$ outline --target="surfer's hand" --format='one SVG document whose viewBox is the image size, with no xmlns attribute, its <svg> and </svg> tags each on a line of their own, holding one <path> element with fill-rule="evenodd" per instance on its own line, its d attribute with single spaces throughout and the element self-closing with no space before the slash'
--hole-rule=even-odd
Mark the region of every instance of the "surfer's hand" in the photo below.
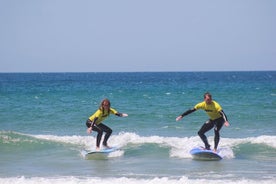
<svg viewBox="0 0 276 184">
<path fill-rule="evenodd" d="M 183 117 L 182 116 L 178 116 L 176 119 L 176 121 L 178 121 L 182 119 Z"/>
<path fill-rule="evenodd" d="M 87 129 L 87 132 L 89 135 L 92 131 L 92 127 L 90 127 Z"/>
<path fill-rule="evenodd" d="M 123 113 L 122 112 L 122 117 L 127 117 L 128 115 L 129 114 Z"/>
<path fill-rule="evenodd" d="M 230 126 L 229 122 L 227 121 L 223 124 L 227 127 Z"/>
</svg>

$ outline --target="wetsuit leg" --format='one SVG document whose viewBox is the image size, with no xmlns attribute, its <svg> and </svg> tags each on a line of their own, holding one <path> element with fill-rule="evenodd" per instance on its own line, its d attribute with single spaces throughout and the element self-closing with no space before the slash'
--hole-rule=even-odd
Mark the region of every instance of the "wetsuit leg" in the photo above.
<svg viewBox="0 0 276 184">
<path fill-rule="evenodd" d="M 201 128 L 198 132 L 198 134 L 203 142 L 204 142 L 205 146 L 206 149 L 210 149 L 210 145 L 209 145 L 207 137 L 205 135 L 206 132 L 210 130 L 214 127 L 214 122 L 210 120 L 207 121 L 207 122 L 203 124 Z"/>
<path fill-rule="evenodd" d="M 107 141 L 112 133 L 112 129 L 105 125 L 101 123 L 102 124 L 97 125 L 102 129 L 102 131 L 106 132 L 103 143 L 104 146 L 107 146 Z"/>
<path fill-rule="evenodd" d="M 97 132 L 98 133 L 96 142 L 96 146 L 99 147 L 100 147 L 101 138 L 103 133 L 103 132 L 102 128 L 98 125 L 95 124 L 92 128 L 92 130 Z"/>
<path fill-rule="evenodd" d="M 222 118 L 220 118 L 214 121 L 215 125 L 214 132 L 215 136 L 214 137 L 214 149 L 217 149 L 219 143 L 220 137 L 220 132 L 219 132 L 223 125 L 224 121 L 224 119 Z"/>
</svg>

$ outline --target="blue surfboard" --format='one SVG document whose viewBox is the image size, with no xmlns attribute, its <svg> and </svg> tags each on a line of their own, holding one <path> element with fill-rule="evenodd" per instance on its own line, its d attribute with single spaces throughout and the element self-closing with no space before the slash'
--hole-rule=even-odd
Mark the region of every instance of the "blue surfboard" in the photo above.
<svg viewBox="0 0 276 184">
<path fill-rule="evenodd" d="M 110 147 L 112 148 L 108 148 L 99 150 L 92 150 L 88 151 L 84 150 L 83 149 L 82 154 L 85 158 L 86 159 L 106 159 L 108 158 L 108 154 L 113 152 L 119 149 L 116 147 Z"/>
<path fill-rule="evenodd" d="M 204 148 L 196 147 L 197 148 L 193 148 L 190 152 L 191 156 L 192 154 L 193 159 L 197 160 L 210 161 L 217 161 L 222 159 L 222 157 L 217 153 L 211 150 L 205 150 Z M 219 153 L 219 150 L 218 151 Z"/>
</svg>

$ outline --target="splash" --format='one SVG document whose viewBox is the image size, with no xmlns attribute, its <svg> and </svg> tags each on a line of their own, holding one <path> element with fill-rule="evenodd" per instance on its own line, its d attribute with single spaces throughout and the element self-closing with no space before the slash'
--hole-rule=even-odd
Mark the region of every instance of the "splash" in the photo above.
<svg viewBox="0 0 276 184">
<path fill-rule="evenodd" d="M 162 148 L 168 148 L 170 157 L 183 158 L 191 158 L 189 151 L 193 148 L 198 146 L 202 146 L 202 142 L 198 136 L 188 137 L 165 137 L 154 135 L 156 136 L 141 136 L 135 133 L 129 132 L 122 132 L 116 135 L 112 135 L 109 140 L 109 144 L 117 147 L 123 150 L 128 148 L 142 146 L 140 145 L 154 144 Z M 1 143 L 8 143 L 24 141 L 28 140 L 33 141 L 23 136 L 32 137 L 37 141 L 37 139 L 44 141 L 47 141 L 65 144 L 69 144 L 78 149 L 87 149 L 87 150 L 95 148 L 96 138 L 92 136 L 79 136 L 75 135 L 71 136 L 44 135 L 29 135 L 13 132 L 0 132 Z M 263 135 L 258 137 L 238 138 L 221 138 L 220 144 L 220 148 L 222 148 L 223 152 L 222 154 L 224 158 L 230 159 L 235 157 L 233 150 L 234 147 L 247 143 L 252 144 L 259 144 L 268 146 L 272 148 L 272 149 L 276 148 L 276 136 L 269 136 Z M 121 152 L 117 152 L 110 156 L 115 157 L 121 156 L 125 153 Z M 210 143 L 214 142 L 213 141 L 213 137 L 208 137 Z"/>
</svg>

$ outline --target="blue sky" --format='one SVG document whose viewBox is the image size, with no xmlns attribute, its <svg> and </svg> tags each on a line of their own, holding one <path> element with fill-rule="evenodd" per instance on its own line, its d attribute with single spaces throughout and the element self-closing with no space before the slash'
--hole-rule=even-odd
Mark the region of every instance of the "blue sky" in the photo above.
<svg viewBox="0 0 276 184">
<path fill-rule="evenodd" d="M 0 0 L 0 72 L 104 72 L 169 71 L 243 71 L 266 70 L 276 70 L 276 0 L 216 0 L 212 1 L 200 0 L 138 0 L 134 1 L 130 0 L 56 0 Z"/>
</svg>

